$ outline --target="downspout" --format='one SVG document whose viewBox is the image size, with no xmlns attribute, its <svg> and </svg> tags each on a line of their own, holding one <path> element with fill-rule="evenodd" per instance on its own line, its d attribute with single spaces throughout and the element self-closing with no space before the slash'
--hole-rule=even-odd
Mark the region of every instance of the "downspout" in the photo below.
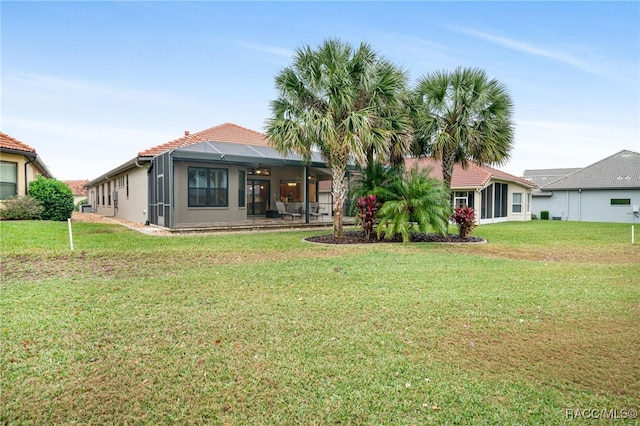
<svg viewBox="0 0 640 426">
<path fill-rule="evenodd" d="M 24 195 L 27 195 L 28 191 L 28 184 L 27 169 L 27 165 L 35 161 L 35 157 L 31 159 L 24 164 L 24 184 L 25 182 L 24 191 Z"/>
<path fill-rule="evenodd" d="M 581 194 L 582 190 L 580 189 L 578 190 L 579 196 L 579 209 L 578 214 L 579 212 L 579 216 L 578 220 L 581 221 L 582 206 L 581 199 Z"/>
</svg>

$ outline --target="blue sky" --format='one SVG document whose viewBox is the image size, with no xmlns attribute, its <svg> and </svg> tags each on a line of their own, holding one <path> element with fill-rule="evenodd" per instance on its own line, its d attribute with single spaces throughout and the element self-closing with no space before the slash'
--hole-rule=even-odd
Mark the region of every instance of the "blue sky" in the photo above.
<svg viewBox="0 0 640 426">
<path fill-rule="evenodd" d="M 294 49 L 307 45 L 316 46 L 327 38 L 339 38 L 355 45 L 363 41 L 408 72 L 412 86 L 418 77 L 437 70 L 476 66 L 507 85 L 515 105 L 516 138 L 511 160 L 501 169 L 520 176 L 524 169 L 586 166 L 624 149 L 640 151 L 640 2 L 128 2 L 0 2 L 1 22 L 1 130 L 34 147 L 57 179 L 92 179 L 136 156 L 137 152 L 182 136 L 185 130 L 194 132 L 229 121 L 261 132 L 270 113 L 269 102 L 275 98 L 274 76 L 290 63 Z"/>
</svg>

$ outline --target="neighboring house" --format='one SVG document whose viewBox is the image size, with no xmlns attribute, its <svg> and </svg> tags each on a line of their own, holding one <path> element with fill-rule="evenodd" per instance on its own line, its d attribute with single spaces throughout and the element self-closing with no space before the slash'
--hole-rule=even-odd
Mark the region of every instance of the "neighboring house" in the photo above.
<svg viewBox="0 0 640 426">
<path fill-rule="evenodd" d="M 78 203 L 78 202 L 87 198 L 87 190 L 86 185 L 88 184 L 89 180 L 66 180 L 62 182 L 66 184 L 71 188 L 74 198 L 74 205 Z"/>
<path fill-rule="evenodd" d="M 37 154 L 35 149 L 28 145 L 4 133 L 0 132 L 0 200 L 4 200 L 16 196 L 22 196 L 27 194 L 29 183 L 41 175 L 48 178 L 52 177 L 50 172 Z"/>
<path fill-rule="evenodd" d="M 315 153 L 309 165 L 296 155 L 283 156 L 269 146 L 264 134 L 230 123 L 226 123 L 195 133 L 185 132 L 185 136 L 138 153 L 136 157 L 93 180 L 88 183 L 88 201 L 94 211 L 101 215 L 118 217 L 135 222 L 152 224 L 172 229 L 201 228 L 246 220 L 251 217 L 267 216 L 276 210 L 275 201 L 305 204 L 318 201 L 317 182 L 330 179 L 331 175 L 320 155 Z"/>
<path fill-rule="evenodd" d="M 640 205 L 640 153 L 623 150 L 613 155 L 584 168 L 576 169 L 558 169 L 524 170 L 524 177 L 539 184 L 539 190 L 533 193 L 533 212 L 539 217 L 541 211 L 549 211 L 550 218 L 560 220 L 603 222 L 632 222 L 633 218 L 631 214 L 634 206 Z M 543 183 L 541 177 L 547 177 L 547 181 Z"/>
<path fill-rule="evenodd" d="M 526 221 L 531 220 L 531 199 L 532 191 L 536 185 L 532 182 L 488 166 L 481 165 L 470 161 L 465 169 L 459 164 L 455 165 L 451 183 L 452 203 L 454 207 L 468 206 L 476 210 L 476 224 L 484 224 L 511 221 Z M 428 157 L 405 159 L 406 168 L 410 168 L 417 164 L 420 169 L 431 169 L 430 176 L 442 180 L 443 177 L 441 163 Z"/>
</svg>

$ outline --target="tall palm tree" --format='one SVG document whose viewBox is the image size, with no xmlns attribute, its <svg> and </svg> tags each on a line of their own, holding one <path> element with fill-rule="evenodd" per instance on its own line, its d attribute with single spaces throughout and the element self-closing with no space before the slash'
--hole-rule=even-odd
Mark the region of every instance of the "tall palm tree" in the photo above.
<svg viewBox="0 0 640 426">
<path fill-rule="evenodd" d="M 363 43 L 356 49 L 336 39 L 329 39 L 314 50 L 307 46 L 296 50 L 292 64 L 277 75 L 275 81 L 279 96 L 271 104 L 272 115 L 266 122 L 266 133 L 272 146 L 282 153 L 295 152 L 309 160 L 312 150 L 317 149 L 322 153 L 332 171 L 332 186 L 334 223 L 333 234 L 342 238 L 343 206 L 347 190 L 346 174 L 349 161 L 353 160 L 360 165 L 366 165 L 369 152 L 388 152 L 389 142 L 410 133 L 410 122 L 407 118 L 396 117 L 394 113 L 400 94 L 406 91 L 406 74 L 379 57 L 368 44 Z"/>
<path fill-rule="evenodd" d="M 505 86 L 494 79 L 489 80 L 485 72 L 481 69 L 465 68 L 457 68 L 453 72 L 439 71 L 419 78 L 415 92 L 415 113 L 414 120 L 416 144 L 416 154 L 426 154 L 442 162 L 443 179 L 446 190 L 450 193 L 452 176 L 455 163 L 460 163 L 464 169 L 470 160 L 485 164 L 501 165 L 509 159 L 514 136 L 514 128 L 512 120 L 513 103 Z"/>
</svg>

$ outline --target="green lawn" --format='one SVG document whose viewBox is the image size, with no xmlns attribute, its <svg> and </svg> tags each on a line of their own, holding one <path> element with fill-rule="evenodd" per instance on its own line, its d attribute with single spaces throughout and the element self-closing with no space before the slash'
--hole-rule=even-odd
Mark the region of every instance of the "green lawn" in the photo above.
<svg viewBox="0 0 640 426">
<path fill-rule="evenodd" d="M 143 235 L 116 225 L 74 224 L 75 251 L 70 252 L 66 223 L 38 222 L 0 222 L 2 250 L 0 341 L 1 424 L 371 424 L 550 425 L 571 423 L 567 410 L 613 410 L 617 424 L 636 424 L 637 419 L 622 419 L 640 407 L 640 245 L 630 245 L 630 225 L 540 221 L 481 226 L 473 233 L 490 241 L 484 245 L 380 244 L 369 246 L 320 246 L 301 241 L 312 232 L 293 232 L 167 237 Z M 585 415 L 604 417 L 601 412 L 586 411 Z M 587 424 L 611 423 L 601 418 Z"/>
</svg>

